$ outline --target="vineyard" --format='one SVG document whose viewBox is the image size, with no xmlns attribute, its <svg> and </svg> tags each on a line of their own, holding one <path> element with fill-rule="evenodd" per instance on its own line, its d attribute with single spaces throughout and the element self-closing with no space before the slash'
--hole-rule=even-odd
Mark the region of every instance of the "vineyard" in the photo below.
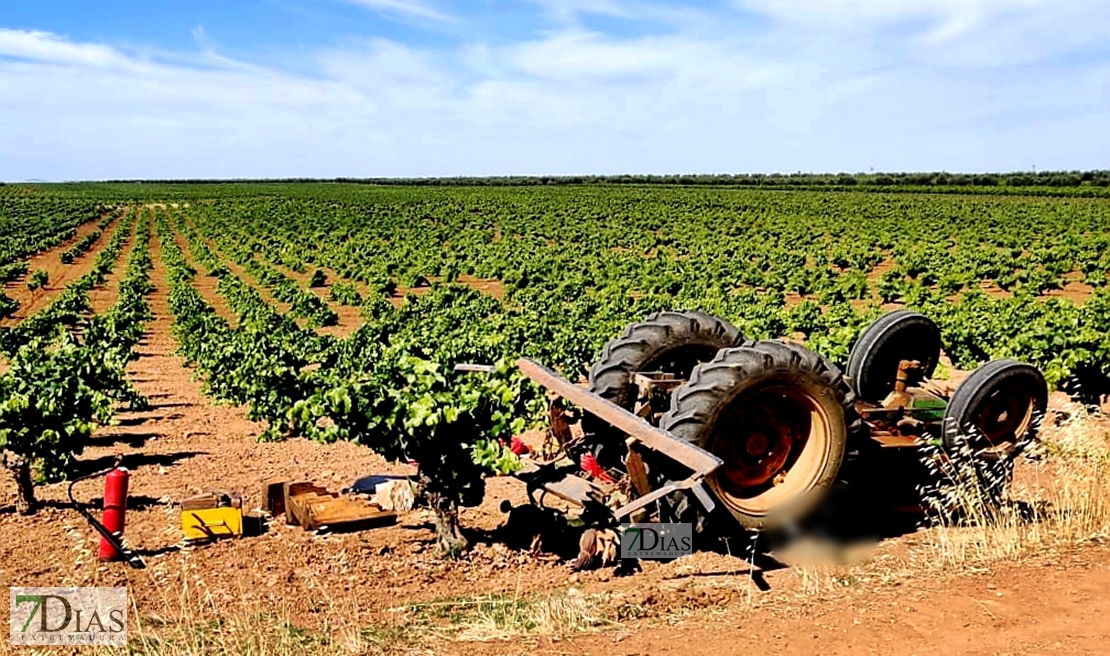
<svg viewBox="0 0 1110 656">
<path fill-rule="evenodd" d="M 1110 203 L 1104 194 L 990 193 L 982 188 L 880 189 L 764 189 L 717 185 L 410 186 L 325 183 L 104 184 L 0 186 L 0 449 L 14 481 L 10 491 L 21 513 L 41 507 L 36 491 L 81 471 L 82 456 L 104 429 L 157 405 L 133 373 L 164 320 L 163 356 L 177 356 L 179 371 L 157 373 L 194 381 L 215 410 L 241 409 L 257 440 L 278 452 L 287 443 L 352 444 L 393 463 L 415 462 L 435 516 L 438 551 L 456 554 L 474 540 L 458 523 L 460 508 L 480 506 L 497 477 L 521 468 L 510 440 L 545 425 L 545 395 L 510 365 L 522 356 L 544 363 L 572 381 L 584 380 L 606 342 L 631 323 L 660 310 L 699 310 L 725 319 L 754 340 L 784 337 L 804 344 L 843 369 L 860 329 L 891 309 L 917 309 L 938 322 L 948 369 L 966 371 L 995 358 L 1019 359 L 1040 368 L 1050 387 L 1093 409 L 1110 393 Z M 454 371 L 462 362 L 494 365 L 488 376 Z"/>
</svg>

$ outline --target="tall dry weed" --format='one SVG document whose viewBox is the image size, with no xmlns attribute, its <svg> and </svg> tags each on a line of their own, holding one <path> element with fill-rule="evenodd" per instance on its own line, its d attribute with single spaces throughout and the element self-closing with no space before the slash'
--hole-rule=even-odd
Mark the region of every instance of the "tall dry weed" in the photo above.
<svg viewBox="0 0 1110 656">
<path fill-rule="evenodd" d="M 1017 458 L 984 463 L 965 447 L 945 456 L 939 448 L 926 452 L 927 463 L 939 482 L 923 491 L 932 525 L 924 534 L 925 540 L 919 555 L 926 567 L 947 568 L 983 565 L 1002 560 L 1017 559 L 1096 541 L 1101 542 L 1110 538 L 1110 425 L 1104 416 L 1090 413 L 1082 406 L 1069 403 L 1043 424 L 1039 441 L 1020 445 Z"/>
</svg>

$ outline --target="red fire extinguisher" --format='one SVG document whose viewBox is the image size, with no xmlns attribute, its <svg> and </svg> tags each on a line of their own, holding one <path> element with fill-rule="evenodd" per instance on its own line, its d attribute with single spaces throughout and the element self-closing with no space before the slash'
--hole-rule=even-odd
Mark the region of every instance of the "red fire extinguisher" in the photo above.
<svg viewBox="0 0 1110 656">
<path fill-rule="evenodd" d="M 123 543 L 122 536 L 128 491 L 129 471 L 121 466 L 122 457 L 118 455 L 112 469 L 102 470 L 71 479 L 67 492 L 72 506 L 101 537 L 98 553 L 100 560 L 124 559 L 131 567 L 138 569 L 145 568 L 145 564 L 141 557 Z M 95 518 L 91 512 L 92 504 L 87 507 L 75 498 L 73 490 L 78 482 L 106 475 L 104 501 L 103 523 Z"/>
<path fill-rule="evenodd" d="M 102 525 L 115 536 L 121 536 L 124 530 L 126 505 L 128 493 L 129 471 L 118 465 L 106 474 L 103 502 L 103 512 Z M 102 535 L 99 547 L 98 555 L 100 560 L 105 561 L 121 559 L 123 555 L 111 541 Z"/>
</svg>

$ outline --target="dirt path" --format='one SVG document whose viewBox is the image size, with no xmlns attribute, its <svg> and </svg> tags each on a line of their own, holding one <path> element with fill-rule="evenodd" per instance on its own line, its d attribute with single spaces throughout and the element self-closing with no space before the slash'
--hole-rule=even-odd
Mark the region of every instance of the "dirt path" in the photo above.
<svg viewBox="0 0 1110 656">
<path fill-rule="evenodd" d="M 45 270 L 49 276 L 49 281 L 43 289 L 31 292 L 25 284 L 26 276 L 12 281 L 4 285 L 4 292 L 19 303 L 20 307 L 14 315 L 0 321 L 0 326 L 13 326 L 44 308 L 67 286 L 91 270 L 97 254 L 108 242 L 123 216 L 112 221 L 92 247 L 68 265 L 61 263 L 60 256 L 79 240 L 89 234 L 96 231 L 99 220 L 93 220 L 79 226 L 74 238 L 55 247 L 34 255 L 28 261 L 28 275 L 37 270 Z"/>
<path fill-rule="evenodd" d="M 299 273 L 288 267 L 276 262 L 266 260 L 269 265 L 296 282 L 303 288 L 319 297 L 338 316 L 338 323 L 334 326 L 321 327 L 317 329 L 318 333 L 331 335 L 341 338 L 347 337 L 364 324 L 361 314 L 360 308 L 343 305 L 331 300 L 329 287 L 332 283 L 340 280 L 332 271 L 319 267 L 327 277 L 327 284 L 323 287 L 313 287 L 309 285 L 312 273 Z M 360 295 L 363 293 L 360 287 Z"/>
<path fill-rule="evenodd" d="M 778 606 L 699 615 L 669 626 L 627 630 L 545 644 L 537 643 L 528 651 L 475 649 L 473 653 L 595 654 L 609 656 L 640 654 L 691 654 L 809 656 L 854 656 L 858 654 L 902 654 L 924 656 L 982 655 L 1105 654 L 1110 640 L 1110 568 L 1110 550 L 1095 548 L 1058 559 L 1001 566 L 991 575 L 911 580 L 899 586 L 859 587 L 832 601 L 812 601 L 795 607 Z"/>
<path fill-rule="evenodd" d="M 138 235 L 138 221 L 136 221 L 122 249 L 114 267 L 107 277 L 105 283 L 92 288 L 89 292 L 90 305 L 94 314 L 99 314 L 107 310 L 116 302 L 119 292 L 119 287 L 126 276 L 128 263 L 135 246 L 136 239 Z"/>
<path fill-rule="evenodd" d="M 171 226 L 171 230 L 176 243 L 188 265 L 196 271 L 196 275 L 193 281 L 194 287 L 205 301 L 209 303 L 220 317 L 228 321 L 230 325 L 235 326 L 238 321 L 238 316 L 230 307 L 225 299 L 217 290 L 219 278 L 210 275 L 195 261 L 184 236 Z"/>
<path fill-rule="evenodd" d="M 245 284 L 257 291 L 264 301 L 272 307 L 280 314 L 287 314 L 292 306 L 275 298 L 269 290 L 257 282 L 254 277 L 243 267 L 234 261 L 221 250 L 214 241 L 201 233 L 193 226 L 194 232 L 219 260 L 223 264 L 227 266 L 229 270 Z M 302 328 L 307 327 L 307 321 L 303 318 L 297 318 L 295 323 Z M 183 235 L 178 234 L 179 241 L 188 241 Z"/>
</svg>

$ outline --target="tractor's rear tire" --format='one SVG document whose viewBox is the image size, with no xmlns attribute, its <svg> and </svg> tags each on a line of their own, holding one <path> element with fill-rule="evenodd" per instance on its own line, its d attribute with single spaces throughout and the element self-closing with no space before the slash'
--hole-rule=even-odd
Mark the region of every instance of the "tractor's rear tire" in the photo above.
<svg viewBox="0 0 1110 656">
<path fill-rule="evenodd" d="M 921 362 L 921 370 L 924 377 L 930 377 L 938 364 L 941 347 L 941 337 L 939 327 L 928 317 L 912 311 L 900 310 L 882 316 L 864 330 L 850 350 L 847 373 L 857 397 L 871 403 L 881 403 L 894 388 L 900 360 L 916 360 Z"/>
<path fill-rule="evenodd" d="M 763 341 L 720 351 L 713 360 L 695 368 L 689 382 L 675 390 L 670 411 L 661 419 L 661 428 L 720 457 L 726 462 L 707 479 L 707 486 L 720 505 L 746 530 L 775 531 L 800 523 L 821 504 L 835 484 L 846 454 L 849 436 L 861 425 L 854 407 L 854 395 L 835 366 L 801 346 L 774 341 Z M 689 502 L 678 510 L 687 509 L 683 522 L 693 519 Z M 698 528 L 709 523 L 699 515 Z"/>
<path fill-rule="evenodd" d="M 607 343 L 600 359 L 589 371 L 589 391 L 628 410 L 633 410 L 639 392 L 633 377 L 636 372 L 662 371 L 673 373 L 682 378 L 688 378 L 695 366 L 712 359 L 720 349 L 738 346 L 746 341 L 744 335 L 727 321 L 699 311 L 666 311 L 653 314 L 643 321 L 629 325 L 621 336 Z M 606 423 L 586 413 L 583 419 L 584 430 L 595 435 L 621 434 Z"/>
<path fill-rule="evenodd" d="M 991 461 L 1008 457 L 1020 444 L 1035 438 L 1039 423 L 1046 409 L 1048 391 L 1044 376 L 1033 366 L 1012 360 L 1005 359 L 992 361 L 976 369 L 959 387 L 952 396 L 945 412 L 943 437 L 946 448 L 953 453 L 966 447 L 976 459 Z"/>
</svg>

